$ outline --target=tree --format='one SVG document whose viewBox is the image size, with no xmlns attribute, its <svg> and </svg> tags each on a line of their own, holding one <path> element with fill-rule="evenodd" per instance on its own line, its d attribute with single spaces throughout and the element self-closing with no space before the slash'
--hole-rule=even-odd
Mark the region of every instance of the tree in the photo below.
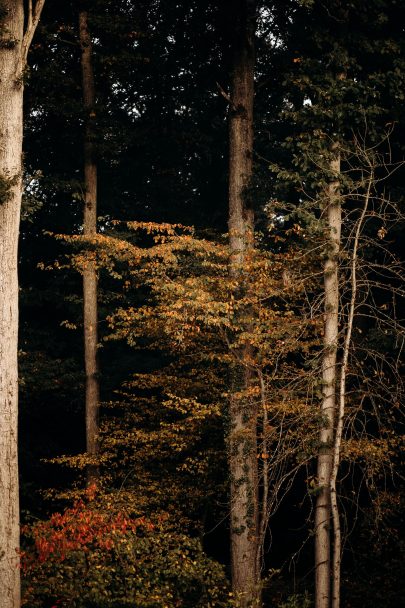
<svg viewBox="0 0 405 608">
<path fill-rule="evenodd" d="M 350 273 L 342 272 L 344 256 L 352 256 L 353 252 L 346 247 L 347 242 L 354 243 L 350 237 L 351 215 L 356 204 L 360 203 L 360 215 L 363 202 L 354 194 L 360 187 L 360 175 L 364 177 L 367 172 L 353 145 L 360 132 L 366 132 L 369 149 L 380 141 L 386 126 L 397 114 L 398 80 L 390 71 L 386 61 L 394 56 L 397 65 L 401 64 L 399 39 L 393 40 L 387 24 L 392 20 L 392 6 L 384 3 L 369 3 L 366 11 L 361 4 L 346 6 L 339 2 L 305 2 L 296 10 L 291 30 L 292 44 L 286 53 L 292 67 L 284 74 L 286 97 L 284 117 L 290 116 L 293 122 L 284 146 L 294 149 L 293 161 L 287 172 L 278 172 L 278 187 L 287 181 L 297 187 L 294 194 L 287 185 L 282 195 L 287 199 L 295 198 L 293 213 L 309 236 L 318 232 L 321 242 L 324 283 L 323 289 L 324 323 L 322 366 L 320 371 L 321 403 L 315 525 L 315 572 L 316 584 L 315 603 L 318 608 L 339 605 L 339 574 L 342 547 L 337 517 L 336 473 L 337 457 L 336 446 L 342 431 L 338 408 L 344 401 L 343 379 L 339 375 L 340 368 L 346 369 L 345 356 L 348 347 L 343 338 L 344 327 L 337 324 L 345 319 L 345 279 Z M 350 208 L 344 211 L 345 228 L 342 241 L 342 201 Z M 332 560 L 334 573 L 332 577 L 333 587 L 331 594 Z M 374 34 L 365 37 L 365 30 Z M 354 187 L 356 170 L 358 181 Z M 347 185 L 349 173 L 352 181 Z"/>
<path fill-rule="evenodd" d="M 84 236 L 91 237 L 97 233 L 97 168 L 94 145 L 96 112 L 95 107 L 95 90 L 92 60 L 92 42 L 88 27 L 88 14 L 86 10 L 81 10 L 79 14 L 79 33 L 81 49 L 81 60 L 83 93 L 85 116 L 84 151 L 84 211 L 83 232 Z M 99 404 L 99 384 L 97 354 L 98 330 L 97 279 L 97 270 L 90 261 L 87 267 L 83 269 L 83 301 L 84 349 L 86 384 L 86 443 L 87 453 L 92 459 L 96 459 L 99 451 L 99 442 L 98 438 L 99 430 L 98 416 Z M 94 462 L 87 467 L 87 480 L 89 485 L 96 483 L 98 475 L 98 465 Z"/>
<path fill-rule="evenodd" d="M 254 48 L 256 9 L 256 0 L 241 0 L 233 9 L 235 15 L 232 45 L 232 67 L 229 115 L 229 216 L 230 272 L 235 281 L 235 297 L 240 298 L 246 287 L 249 263 L 253 248 L 254 232 L 254 214 L 248 203 L 246 197 L 252 174 L 253 152 L 253 113 L 255 53 Z M 257 570 L 258 534 L 258 489 L 257 452 L 257 412 L 254 400 L 248 396 L 242 399 L 236 394 L 248 389 L 251 382 L 251 362 L 253 351 L 247 338 L 245 345 L 239 349 L 239 364 L 235 364 L 229 414 L 230 420 L 229 443 L 231 554 L 233 591 L 243 607 L 259 605 L 260 601 L 259 579 L 260 575 Z M 248 324 L 248 311 L 243 311 L 244 318 Z"/>
<path fill-rule="evenodd" d="M 324 337 L 322 361 L 322 401 L 321 408 L 322 422 L 319 435 L 319 448 L 317 476 L 319 489 L 316 502 L 315 519 L 315 552 L 316 608 L 327 608 L 330 603 L 330 526 L 331 514 L 330 485 L 333 463 L 333 452 L 334 426 L 336 407 L 337 367 L 339 296 L 338 258 L 340 249 L 341 227 L 341 205 L 339 188 L 340 154 L 335 144 L 331 152 L 333 156 L 330 162 L 330 180 L 325 193 L 325 220 L 328 237 L 325 259 L 323 270 L 324 276 Z"/>
<path fill-rule="evenodd" d="M 19 567 L 19 516 L 17 443 L 18 385 L 17 347 L 18 343 L 18 294 L 17 255 L 22 186 L 23 84 L 28 52 L 45 0 L 38 0 L 33 7 L 30 1 L 24 32 L 24 1 L 3 0 L 0 7 L 0 81 L 1 85 L 0 96 L 0 266 L 1 285 L 0 324 L 1 341 L 0 352 L 0 410 L 1 414 L 0 455 L 0 543 L 2 550 L 0 561 L 0 586 L 2 590 L 2 602 L 5 608 L 18 608 L 20 601 Z"/>
</svg>

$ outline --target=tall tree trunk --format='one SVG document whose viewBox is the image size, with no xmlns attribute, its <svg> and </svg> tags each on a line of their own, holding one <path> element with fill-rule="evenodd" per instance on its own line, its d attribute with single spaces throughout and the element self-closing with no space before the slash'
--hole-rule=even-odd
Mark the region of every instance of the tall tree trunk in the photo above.
<svg viewBox="0 0 405 608">
<path fill-rule="evenodd" d="M 2 199 L 0 203 L 0 404 L 0 449 L 0 585 L 3 608 L 15 608 L 20 605 L 19 562 L 18 554 L 19 542 L 18 455 L 17 451 L 18 387 L 17 355 L 18 307 L 17 253 L 22 186 L 22 136 L 23 116 L 22 112 L 23 88 L 21 81 L 21 48 L 23 32 L 23 2 L 9 2 L 3 6 L 7 11 L 1 25 L 2 42 L 0 52 L 0 183 Z"/>
<path fill-rule="evenodd" d="M 256 1 L 252 0 L 238 0 L 233 8 L 235 19 L 235 26 L 233 46 L 233 67 L 230 97 L 231 101 L 229 127 L 230 146 L 229 159 L 229 229 L 231 254 L 230 267 L 231 275 L 237 279 L 240 291 L 242 291 L 246 275 L 246 266 L 253 243 L 254 219 L 253 210 L 246 204 L 245 191 L 250 181 L 252 173 L 254 77 L 254 46 Z M 242 400 L 234 395 L 230 401 L 230 431 L 229 438 L 231 491 L 231 551 L 233 591 L 242 607 L 260 605 L 259 575 L 257 568 L 258 526 L 257 469 L 256 406 L 249 398 Z M 249 387 L 252 379 L 249 363 L 253 352 L 249 343 L 237 354 L 241 362 L 235 371 L 233 391 L 237 392 Z"/>
<path fill-rule="evenodd" d="M 18 371 L 17 358 L 18 336 L 18 242 L 22 187 L 23 84 L 23 73 L 29 46 L 41 13 L 43 2 L 37 2 L 33 12 L 29 11 L 27 18 L 27 29 L 24 35 L 24 0 L 3 0 L 0 9 L 0 224 L 0 584 L 2 608 L 18 608 L 20 604 L 19 547 L 19 507 L 17 433 L 18 409 Z"/>
<path fill-rule="evenodd" d="M 319 437 L 320 443 L 317 472 L 318 480 L 318 492 L 315 513 L 315 602 L 316 608 L 329 608 L 330 604 L 331 546 L 331 505 L 330 486 L 333 462 L 334 427 L 336 404 L 336 382 L 337 372 L 336 368 L 338 336 L 339 281 L 338 274 L 338 258 L 340 247 L 341 221 L 341 204 L 338 175 L 340 171 L 340 156 L 336 146 L 332 151 L 335 155 L 330 164 L 330 170 L 333 177 L 326 194 L 326 219 L 328 234 L 327 252 L 324 267 L 324 331 L 322 373 L 323 395 L 321 410 L 323 418 Z"/>
<path fill-rule="evenodd" d="M 337 422 L 333 448 L 334 452 L 333 459 L 333 464 L 330 483 L 333 530 L 332 581 L 332 608 L 340 608 L 340 602 L 342 539 L 337 491 L 337 480 L 340 463 L 346 403 L 346 380 L 355 312 L 357 293 L 357 277 L 358 251 L 361 233 L 369 204 L 374 177 L 373 170 L 371 170 L 369 177 L 362 211 L 355 232 L 351 264 L 351 297 L 346 325 L 346 333 L 344 343 L 339 388 L 339 405 L 337 415 Z"/>
<path fill-rule="evenodd" d="M 94 145 L 95 125 L 95 94 L 94 77 L 92 61 L 92 44 L 88 26 L 88 11 L 82 10 L 79 14 L 79 27 L 81 50 L 82 83 L 85 114 L 84 153 L 84 178 L 85 186 L 83 231 L 85 236 L 93 237 L 97 231 L 97 168 Z M 83 272 L 83 306 L 84 328 L 84 349 L 86 384 L 85 404 L 86 408 L 86 446 L 87 454 L 96 461 L 99 451 L 99 388 L 97 350 L 98 337 L 97 270 L 90 262 Z M 98 482 L 99 470 L 97 463 L 87 465 L 87 485 L 93 485 Z"/>
</svg>

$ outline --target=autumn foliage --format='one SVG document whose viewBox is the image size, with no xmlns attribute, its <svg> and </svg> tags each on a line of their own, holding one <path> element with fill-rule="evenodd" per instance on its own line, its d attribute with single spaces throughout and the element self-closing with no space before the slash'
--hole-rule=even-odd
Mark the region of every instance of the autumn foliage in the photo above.
<svg viewBox="0 0 405 608">
<path fill-rule="evenodd" d="M 22 569 L 29 572 L 38 562 L 43 563 L 50 560 L 65 561 L 71 552 L 80 551 L 87 553 L 92 550 L 107 551 L 113 550 L 121 540 L 129 535 L 154 530 L 154 524 L 142 518 L 130 518 L 121 512 L 115 513 L 104 512 L 94 509 L 89 501 L 79 500 L 72 507 L 67 509 L 62 513 L 53 513 L 49 520 L 43 521 L 32 527 L 24 527 L 22 532 L 29 535 L 33 544 L 30 550 L 22 552 Z M 86 495 L 91 497 L 91 491 L 87 490 Z"/>
<path fill-rule="evenodd" d="M 49 519 L 24 528 L 25 548 L 21 555 L 23 575 L 26 581 L 23 605 L 27 607 L 45 606 L 62 608 L 138 606 L 148 608 L 210 606 L 228 606 L 230 598 L 222 568 L 204 556 L 198 541 L 174 531 L 164 516 L 156 517 L 154 522 L 144 517 L 136 517 L 124 510 L 119 511 L 112 505 L 112 496 L 90 496 L 88 491 L 86 496 L 61 513 L 54 513 Z"/>
</svg>

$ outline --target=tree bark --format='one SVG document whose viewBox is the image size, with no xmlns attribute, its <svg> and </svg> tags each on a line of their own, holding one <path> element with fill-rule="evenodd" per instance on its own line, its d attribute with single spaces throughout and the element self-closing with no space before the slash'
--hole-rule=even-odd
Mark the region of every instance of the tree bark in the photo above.
<svg viewBox="0 0 405 608">
<path fill-rule="evenodd" d="M 97 272 L 95 266 L 90 261 L 83 272 L 83 306 L 84 328 L 84 350 L 86 385 L 85 403 L 86 407 L 86 447 L 87 453 L 95 462 L 87 466 L 87 485 L 97 484 L 99 476 L 99 468 L 96 462 L 99 451 L 99 387 L 97 350 L 98 336 Z M 95 94 L 94 75 L 92 61 L 92 42 L 88 27 L 88 12 L 83 10 L 79 14 L 79 28 L 81 52 L 82 83 L 85 114 L 84 145 L 84 179 L 85 185 L 83 230 L 84 236 L 93 237 L 97 232 L 97 166 L 95 156 L 94 138 L 95 134 Z"/>
<path fill-rule="evenodd" d="M 335 146 L 332 151 L 335 155 L 330 164 L 330 171 L 334 177 L 329 185 L 326 195 L 326 218 L 328 234 L 328 248 L 324 265 L 324 329 L 322 375 L 323 395 L 321 408 L 322 422 L 319 438 L 320 443 L 317 468 L 318 486 L 315 514 L 315 604 L 316 608 L 329 608 L 330 604 L 331 546 L 331 508 L 330 485 L 333 462 L 334 427 L 336 404 L 336 370 L 338 335 L 339 286 L 338 269 L 338 258 L 340 247 L 341 221 L 341 204 L 339 186 L 339 182 L 336 178 L 340 171 L 340 158 L 338 150 Z"/>
<path fill-rule="evenodd" d="M 236 354 L 239 361 L 235 369 L 230 408 L 229 456 L 230 460 L 231 548 L 232 576 L 233 591 L 241 607 L 260 606 L 259 574 L 257 568 L 258 526 L 257 473 L 257 412 L 253 400 L 236 398 L 236 392 L 248 388 L 252 380 L 249 362 L 252 356 L 252 346 L 248 343 Z M 256 1 L 240 0 L 234 5 L 235 24 L 233 46 L 233 63 L 230 98 L 229 140 L 229 207 L 230 273 L 237 281 L 239 293 L 243 291 L 247 273 L 246 267 L 253 245 L 254 213 L 246 202 L 246 191 L 252 175 L 253 132 L 254 68 L 255 61 L 254 46 Z"/>
<path fill-rule="evenodd" d="M 332 608 L 340 608 L 340 603 L 342 538 L 337 491 L 337 480 L 340 463 L 346 404 L 346 380 L 356 303 L 357 293 L 357 274 L 358 252 L 360 237 L 367 211 L 374 177 L 371 170 L 368 182 L 363 208 L 356 228 L 351 263 L 351 297 L 347 321 L 346 333 L 344 343 L 339 388 L 339 406 L 333 450 L 333 464 L 330 483 L 332 517 L 333 525 L 333 536 L 332 573 Z"/>
<path fill-rule="evenodd" d="M 256 561 L 257 576 L 259 576 L 264 564 L 264 545 L 267 527 L 269 522 L 269 511 L 268 507 L 269 501 L 269 450 L 267 437 L 268 429 L 268 413 L 266 401 L 266 389 L 262 371 L 257 370 L 260 386 L 262 413 L 262 427 L 261 432 L 263 439 L 262 438 L 260 453 L 261 451 L 262 468 L 261 475 L 258 471 L 258 478 L 262 480 L 262 495 L 261 500 L 258 506 L 258 537 Z"/>
<path fill-rule="evenodd" d="M 24 34 L 24 0 L 4 0 L 1 4 L 0 25 L 0 253 L 0 584 L 2 608 L 18 608 L 20 604 L 19 540 L 19 500 L 17 435 L 18 429 L 18 365 L 17 360 L 18 338 L 18 242 L 22 189 L 23 90 L 23 75 L 28 50 L 43 7 L 43 0 L 37 2 L 33 11 L 30 3 L 27 19 L 27 28 Z"/>
</svg>

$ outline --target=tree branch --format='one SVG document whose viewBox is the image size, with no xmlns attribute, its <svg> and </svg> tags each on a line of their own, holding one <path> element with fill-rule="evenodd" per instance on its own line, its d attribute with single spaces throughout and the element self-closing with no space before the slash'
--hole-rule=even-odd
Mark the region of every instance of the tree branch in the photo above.
<svg viewBox="0 0 405 608">
<path fill-rule="evenodd" d="M 229 94 L 227 93 L 226 92 L 218 82 L 216 82 L 216 85 L 219 92 L 229 104 L 232 110 L 234 110 L 236 109 L 234 104 Z"/>
<path fill-rule="evenodd" d="M 35 6 L 33 8 L 32 0 L 29 0 L 28 4 L 28 8 L 27 27 L 23 37 L 22 46 L 22 52 L 21 56 L 23 69 L 27 62 L 28 52 L 41 16 L 42 11 L 46 0 L 36 0 Z"/>
</svg>

